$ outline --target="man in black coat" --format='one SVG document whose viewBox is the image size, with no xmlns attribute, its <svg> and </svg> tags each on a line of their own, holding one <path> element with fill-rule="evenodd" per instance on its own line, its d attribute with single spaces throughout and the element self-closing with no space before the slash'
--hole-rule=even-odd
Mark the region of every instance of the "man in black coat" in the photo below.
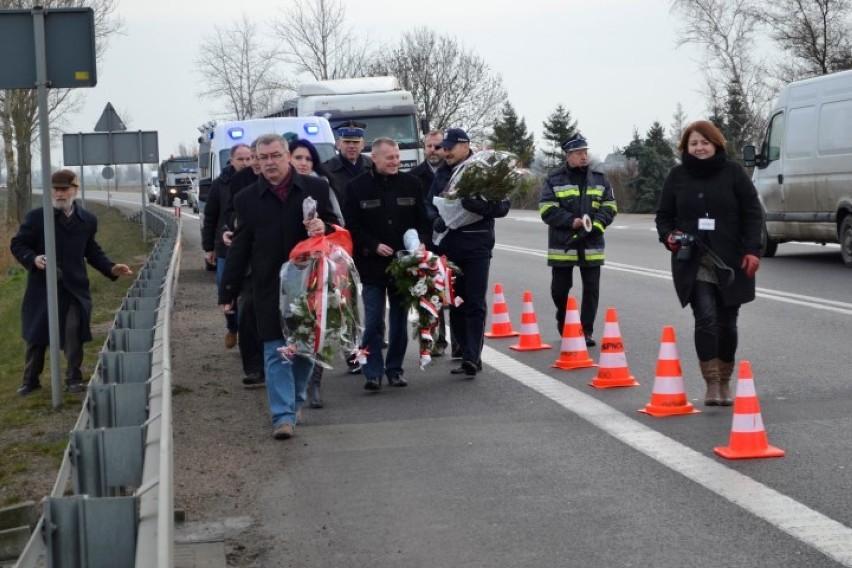
<svg viewBox="0 0 852 568">
<path fill-rule="evenodd" d="M 112 281 L 123 275 L 132 275 L 133 271 L 126 265 L 112 263 L 96 241 L 97 219 L 93 214 L 75 205 L 78 185 L 76 174 L 69 170 L 59 170 L 52 175 L 51 180 L 55 227 L 57 280 L 60 328 L 60 341 L 66 356 L 66 391 L 81 392 L 84 388 L 81 368 L 83 357 L 83 344 L 91 340 L 90 320 L 92 308 L 86 262 Z M 49 345 L 49 334 L 44 224 L 44 213 L 41 207 L 29 212 L 11 241 L 10 248 L 15 257 L 28 271 L 27 285 L 22 306 L 22 335 L 26 343 L 24 378 L 17 394 L 23 396 L 40 388 L 40 376 L 44 366 L 45 351 Z"/>
<path fill-rule="evenodd" d="M 263 343 L 266 382 L 275 439 L 292 438 L 301 408 L 305 403 L 307 383 L 313 367 L 313 361 L 297 356 L 286 362 L 277 350 L 285 345 L 279 309 L 279 272 L 295 245 L 309 236 L 334 231 L 328 223 L 339 223 L 330 202 L 328 185 L 324 180 L 298 174 L 290 167 L 288 145 L 280 135 L 270 134 L 258 137 L 256 151 L 262 175 L 257 182 L 240 192 L 234 200 L 235 230 L 219 292 L 219 304 L 223 312 L 232 311 L 245 281 L 246 270 L 251 270 L 250 293 L 253 300 L 259 338 Z M 317 203 L 318 217 L 305 221 L 302 206 L 306 197 L 312 197 Z"/>
<path fill-rule="evenodd" d="M 420 180 L 424 190 L 424 194 L 428 194 L 438 169 L 444 164 L 444 157 L 441 145 L 444 134 L 443 130 L 437 129 L 429 132 L 424 136 L 425 159 L 417 166 L 410 170 L 409 174 L 415 176 Z M 431 356 L 443 356 L 448 344 L 446 336 L 445 309 L 442 309 L 439 314 L 438 323 L 434 337 L 435 341 L 431 352 Z M 460 349 L 456 343 L 452 341 L 452 351 L 453 357 L 461 357 Z"/>
<path fill-rule="evenodd" d="M 225 266 L 227 247 L 222 240 L 222 230 L 227 220 L 225 216 L 227 211 L 230 198 L 230 191 L 229 187 L 232 177 L 250 164 L 250 148 L 244 144 L 238 144 L 231 147 L 229 165 L 224 168 L 219 176 L 212 182 L 205 207 L 202 228 L 202 246 L 206 262 L 210 265 L 215 265 L 217 286 L 220 282 Z M 231 349 L 236 345 L 238 337 L 238 313 L 226 314 L 226 333 L 224 342 L 226 349 Z"/>
<path fill-rule="evenodd" d="M 402 365 L 408 341 L 407 312 L 401 305 L 395 284 L 386 271 L 396 252 L 404 250 L 403 235 L 409 229 L 417 229 L 423 250 L 430 228 L 424 202 L 424 193 L 419 181 L 411 175 L 399 172 L 400 157 L 398 144 L 391 139 L 379 138 L 373 143 L 372 152 L 373 167 L 350 182 L 347 201 L 344 206 L 344 216 L 353 240 L 353 256 L 363 287 L 362 297 L 365 309 L 365 327 L 361 346 L 368 349 L 367 361 L 362 370 L 366 379 L 365 390 L 380 390 L 383 375 L 387 375 L 388 385 L 402 387 L 407 386 Z M 387 359 L 383 359 L 383 322 L 386 302 L 388 306 L 388 346 Z"/>
<path fill-rule="evenodd" d="M 351 121 L 335 127 L 338 136 L 337 147 L 340 154 L 322 164 L 331 179 L 331 185 L 336 193 L 339 204 L 345 203 L 348 183 L 363 172 L 369 170 L 372 165 L 371 159 L 361 154 L 364 148 L 365 125 L 356 121 Z"/>
<path fill-rule="evenodd" d="M 474 377 L 481 368 L 481 356 L 487 312 L 487 302 L 486 298 L 491 257 L 495 242 L 494 219 L 506 216 L 511 208 L 509 200 L 491 201 L 479 198 L 465 197 L 460 200 L 463 208 L 482 217 L 476 222 L 449 230 L 432 201 L 433 197 L 442 195 L 447 189 L 453 173 L 471 157 L 470 139 L 463 129 L 453 128 L 448 130 L 441 145 L 445 153 L 445 164 L 438 171 L 427 199 L 427 207 L 434 231 L 438 233 L 447 232 L 437 249 L 458 266 L 461 272 L 455 283 L 455 292 L 464 302 L 459 306 L 450 308 L 452 334 L 453 340 L 458 342 L 462 352 L 462 365 L 450 372 Z"/>
</svg>

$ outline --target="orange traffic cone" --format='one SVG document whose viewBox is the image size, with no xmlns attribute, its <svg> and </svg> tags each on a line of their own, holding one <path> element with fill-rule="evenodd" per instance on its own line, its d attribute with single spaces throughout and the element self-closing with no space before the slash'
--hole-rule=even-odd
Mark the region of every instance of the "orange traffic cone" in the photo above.
<svg viewBox="0 0 852 568">
<path fill-rule="evenodd" d="M 518 332 L 513 330 L 512 327 L 501 283 L 496 283 L 494 287 L 494 297 L 492 309 L 492 322 L 491 331 L 484 333 L 485 337 L 492 338 L 501 338 L 519 336 Z"/>
<path fill-rule="evenodd" d="M 583 332 L 576 300 L 572 295 L 568 299 L 559 359 L 553 363 L 552 367 L 568 370 L 592 367 L 596 366 L 594 362 L 589 356 L 585 341 L 585 336 Z"/>
<path fill-rule="evenodd" d="M 741 361 L 739 367 L 736 396 L 734 404 L 732 429 L 728 447 L 714 447 L 714 453 L 728 459 L 736 459 L 782 457 L 786 454 L 784 450 L 769 445 L 762 420 L 760 408 L 754 385 L 752 370 L 749 361 Z"/>
<path fill-rule="evenodd" d="M 682 372 L 677 350 L 674 328 L 667 325 L 663 330 L 651 400 L 645 407 L 638 411 L 657 417 L 687 414 L 699 413 L 686 398 L 682 377 Z"/>
<path fill-rule="evenodd" d="M 512 349 L 523 351 L 549 349 L 553 346 L 542 343 L 541 338 L 533 305 L 532 295 L 530 291 L 524 291 L 521 319 L 521 327 L 519 343 L 509 347 Z"/>
<path fill-rule="evenodd" d="M 607 308 L 605 326 L 604 328 L 599 363 L 599 369 L 597 375 L 589 384 L 594 387 L 599 388 L 628 387 L 640 385 L 630 373 L 627 364 L 615 308 Z"/>
</svg>

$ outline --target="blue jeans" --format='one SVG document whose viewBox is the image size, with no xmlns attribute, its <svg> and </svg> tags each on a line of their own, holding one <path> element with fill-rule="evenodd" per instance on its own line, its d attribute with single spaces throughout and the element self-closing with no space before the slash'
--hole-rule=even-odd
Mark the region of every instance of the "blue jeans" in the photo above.
<svg viewBox="0 0 852 568">
<path fill-rule="evenodd" d="M 227 330 L 231 333 L 238 333 L 238 310 L 235 302 L 233 314 L 225 314 Z M 226 262 L 226 258 L 222 257 L 217 257 L 216 262 L 216 277 L 217 291 L 219 287 L 224 273 Z"/>
<path fill-rule="evenodd" d="M 385 373 L 389 378 L 401 377 L 404 373 L 402 366 L 408 342 L 407 325 L 407 311 L 400 304 L 400 299 L 390 283 L 380 285 L 374 284 L 364 284 L 362 294 L 365 311 L 365 326 L 362 344 L 369 352 L 363 371 L 365 378 L 380 380 Z M 386 296 L 389 300 L 388 319 L 388 347 L 387 356 L 383 358 L 383 319 Z"/>
<path fill-rule="evenodd" d="M 283 423 L 295 424 L 295 412 L 304 405 L 307 399 L 307 384 L 314 365 L 313 361 L 301 356 L 294 357 L 290 360 L 284 359 L 277 350 L 285 344 L 283 339 L 263 342 L 264 362 L 267 391 L 273 427 L 277 426 Z"/>
</svg>

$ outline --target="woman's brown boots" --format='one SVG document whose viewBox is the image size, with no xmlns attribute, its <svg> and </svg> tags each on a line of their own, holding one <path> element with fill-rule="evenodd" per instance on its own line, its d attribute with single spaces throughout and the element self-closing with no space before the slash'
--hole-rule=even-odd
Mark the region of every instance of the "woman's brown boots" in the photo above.
<svg viewBox="0 0 852 568">
<path fill-rule="evenodd" d="M 733 402 L 730 391 L 730 383 L 735 364 L 733 361 L 727 362 L 718 359 L 718 373 L 720 381 L 720 406 L 731 406 Z"/>
<path fill-rule="evenodd" d="M 707 388 L 704 401 L 704 406 L 719 406 L 721 403 L 719 365 L 719 359 L 715 358 L 708 361 L 699 361 L 701 372 L 706 384 Z"/>
<path fill-rule="evenodd" d="M 699 361 L 701 372 L 706 384 L 707 388 L 704 402 L 705 406 L 731 406 L 733 403 L 730 392 L 730 382 L 734 367 L 734 362 L 726 362 L 714 357 L 714 359 L 707 361 Z"/>
</svg>

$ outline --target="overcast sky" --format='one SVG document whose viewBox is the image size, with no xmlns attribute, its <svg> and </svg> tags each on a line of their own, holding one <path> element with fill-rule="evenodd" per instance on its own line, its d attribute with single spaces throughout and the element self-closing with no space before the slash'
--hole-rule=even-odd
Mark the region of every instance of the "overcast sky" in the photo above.
<svg viewBox="0 0 852 568">
<path fill-rule="evenodd" d="M 422 25 L 453 36 L 484 59 L 494 71 L 501 74 L 511 102 L 539 143 L 542 123 L 559 102 L 569 109 L 596 155 L 602 159 L 614 148 L 627 146 L 636 127 L 643 135 L 656 119 L 668 129 L 679 102 L 690 121 L 706 115 L 697 49 L 676 46 L 676 22 L 665 0 L 522 0 L 518 2 L 471 0 L 452 2 L 410 2 L 403 0 L 346 0 L 348 22 L 363 38 L 380 43 L 393 43 L 403 32 Z M 113 37 L 98 71 L 98 86 L 85 90 L 84 110 L 68 119 L 62 129 L 68 132 L 91 132 L 106 103 L 110 101 L 132 130 L 158 130 L 160 157 L 176 152 L 179 143 L 191 144 L 199 137 L 196 127 L 222 113 L 223 105 L 199 98 L 199 86 L 205 79 L 194 66 L 202 39 L 215 26 L 239 17 L 242 9 L 256 22 L 270 22 L 294 0 L 119 0 L 119 10 L 125 23 L 126 34 Z M 61 153 L 55 141 L 53 162 L 61 161 Z"/>
</svg>

